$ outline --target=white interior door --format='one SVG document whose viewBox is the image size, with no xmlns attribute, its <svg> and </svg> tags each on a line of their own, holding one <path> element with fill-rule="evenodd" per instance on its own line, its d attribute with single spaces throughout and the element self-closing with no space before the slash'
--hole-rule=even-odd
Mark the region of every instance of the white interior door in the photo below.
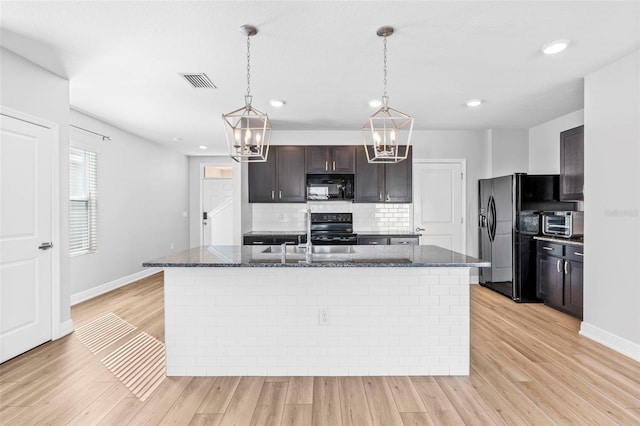
<svg viewBox="0 0 640 426">
<path fill-rule="evenodd" d="M 422 234 L 420 245 L 435 245 L 463 253 L 465 249 L 465 238 L 464 179 L 462 162 L 414 162 L 413 167 L 414 215 L 414 225 Z"/>
<path fill-rule="evenodd" d="M 53 139 L 52 130 L 0 114 L 0 363 L 52 339 L 52 248 L 46 248 L 46 244 L 52 242 L 52 161 Z"/>
<path fill-rule="evenodd" d="M 233 182 L 231 178 L 204 178 L 202 181 L 202 204 L 203 208 L 202 227 L 202 237 L 204 245 L 233 245 Z M 206 219 L 203 217 L 206 212 Z"/>
</svg>

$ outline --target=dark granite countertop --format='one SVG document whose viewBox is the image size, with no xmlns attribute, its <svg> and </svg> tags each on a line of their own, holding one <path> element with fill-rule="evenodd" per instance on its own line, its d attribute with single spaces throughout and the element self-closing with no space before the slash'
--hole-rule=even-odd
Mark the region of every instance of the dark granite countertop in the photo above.
<svg viewBox="0 0 640 426">
<path fill-rule="evenodd" d="M 242 234 L 244 236 L 289 236 L 306 235 L 306 233 L 303 229 L 302 231 L 253 231 Z"/>
<path fill-rule="evenodd" d="M 398 238 L 406 237 L 418 237 L 422 235 L 411 232 L 403 233 L 394 232 L 396 233 L 384 233 L 372 231 L 373 232 L 360 232 L 354 231 L 360 237 L 400 237 Z"/>
<path fill-rule="evenodd" d="M 582 238 L 576 239 L 563 238 L 559 237 L 543 236 L 534 236 L 533 238 L 537 240 L 547 241 L 551 242 L 577 246 L 584 246 L 584 242 Z"/>
<path fill-rule="evenodd" d="M 287 246 L 288 251 L 285 262 L 282 261 L 281 246 L 201 246 L 143 263 L 143 267 L 311 267 L 489 267 L 490 263 L 482 260 L 436 246 L 429 245 L 421 246 L 395 246 L 332 246 L 344 251 L 348 247 L 351 253 L 314 253 L 310 263 L 305 262 L 305 254 L 295 246 Z M 267 249 L 275 251 L 270 253 L 264 253 Z"/>
</svg>

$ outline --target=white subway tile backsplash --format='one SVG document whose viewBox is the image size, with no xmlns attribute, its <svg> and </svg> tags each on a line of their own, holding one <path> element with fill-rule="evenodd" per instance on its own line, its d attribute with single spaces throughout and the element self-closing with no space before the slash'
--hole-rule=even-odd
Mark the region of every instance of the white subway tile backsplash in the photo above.
<svg viewBox="0 0 640 426">
<path fill-rule="evenodd" d="M 258 232 L 263 231 L 296 232 L 304 232 L 306 224 L 305 216 L 307 208 L 311 208 L 312 212 L 353 212 L 354 227 L 355 233 L 406 233 L 412 231 L 413 204 L 366 204 L 346 202 L 311 202 L 306 204 L 282 203 L 271 204 L 253 203 L 249 205 L 252 210 L 253 223 L 250 231 Z"/>
</svg>

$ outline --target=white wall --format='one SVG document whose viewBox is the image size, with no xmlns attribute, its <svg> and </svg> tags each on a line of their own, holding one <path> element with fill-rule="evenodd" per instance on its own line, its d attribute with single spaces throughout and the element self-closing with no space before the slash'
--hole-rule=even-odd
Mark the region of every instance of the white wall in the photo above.
<svg viewBox="0 0 640 426">
<path fill-rule="evenodd" d="M 188 158 L 183 155 L 121 130 L 87 115 L 71 110 L 71 124 L 111 137 L 112 141 L 104 141 L 99 137 L 73 128 L 71 132 L 71 142 L 96 149 L 99 153 L 98 164 L 98 248 L 96 253 L 71 258 L 70 285 L 74 303 L 108 290 L 125 277 L 144 272 L 142 262 L 188 248 Z"/>
<path fill-rule="evenodd" d="M 640 361 L 640 280 L 637 269 L 640 253 L 640 50 L 586 77 L 585 82 L 585 263 L 584 278 L 584 319 L 580 332 Z"/>
<path fill-rule="evenodd" d="M 579 126 L 584 124 L 584 110 L 578 110 L 536 126 L 529 129 L 529 173 L 534 174 L 560 174 L 560 132 Z"/>
<path fill-rule="evenodd" d="M 529 169 L 529 133 L 527 129 L 492 129 L 488 131 L 491 147 L 491 173 L 492 177 L 496 177 L 508 175 L 515 173 L 527 173 Z"/>
<path fill-rule="evenodd" d="M 69 188 L 68 177 L 68 147 L 67 143 L 69 132 L 69 81 L 56 75 L 12 52 L 0 46 L 0 105 L 37 117 L 57 123 L 59 127 L 59 167 L 60 185 L 59 189 L 60 199 L 64 200 L 68 199 Z M 70 300 L 71 290 L 69 282 L 68 229 L 68 203 L 60 202 L 58 212 L 60 220 L 60 241 L 54 241 L 54 246 L 59 250 L 60 258 L 60 302 L 60 323 L 70 323 Z"/>
</svg>

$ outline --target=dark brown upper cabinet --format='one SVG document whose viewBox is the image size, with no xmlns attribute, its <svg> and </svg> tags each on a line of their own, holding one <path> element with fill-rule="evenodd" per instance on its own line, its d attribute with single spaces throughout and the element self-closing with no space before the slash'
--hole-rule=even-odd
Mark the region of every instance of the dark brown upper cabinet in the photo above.
<svg viewBox="0 0 640 426">
<path fill-rule="evenodd" d="M 306 173 L 311 174 L 352 174 L 355 172 L 354 153 L 354 146 L 306 146 Z"/>
<path fill-rule="evenodd" d="M 356 164 L 355 187 L 355 195 L 354 202 L 363 203 L 408 203 L 412 202 L 412 151 L 409 152 L 407 159 L 397 163 L 381 164 L 383 163 L 370 163 L 368 162 L 364 148 L 359 149 L 356 146 Z"/>
<path fill-rule="evenodd" d="M 561 132 L 560 137 L 560 201 L 579 201 L 584 200 L 584 126 L 581 126 Z"/>
<path fill-rule="evenodd" d="M 305 167 L 305 148 L 301 146 L 271 146 L 267 162 L 248 163 L 249 202 L 253 203 L 306 202 Z"/>
</svg>

